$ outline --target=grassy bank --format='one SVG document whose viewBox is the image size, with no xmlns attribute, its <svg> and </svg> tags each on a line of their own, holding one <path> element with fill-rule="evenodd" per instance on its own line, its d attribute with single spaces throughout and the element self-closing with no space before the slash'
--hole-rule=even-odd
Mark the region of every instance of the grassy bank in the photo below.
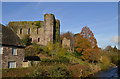
<svg viewBox="0 0 120 79">
<path fill-rule="evenodd" d="M 35 55 L 41 58 L 41 60 L 36 66 L 34 63 L 32 67 L 24 68 L 7 69 L 3 69 L 2 72 L 3 77 L 87 77 L 92 74 L 97 73 L 99 71 L 103 70 L 107 70 L 108 68 L 117 64 L 116 61 L 117 61 L 116 56 L 118 55 L 114 52 L 113 51 L 108 53 L 109 52 L 103 51 L 105 50 L 100 50 L 100 57 L 94 57 L 98 59 L 93 59 L 98 61 L 94 62 L 90 62 L 90 60 L 83 60 L 79 54 L 75 52 L 68 52 L 67 49 L 61 48 L 61 47 L 58 43 L 53 45 L 51 44 L 47 45 L 49 46 L 43 47 L 39 47 L 41 46 L 34 44 L 36 45 L 31 46 L 26 48 L 26 55 L 24 56 L 28 56 L 33 55 L 33 53 L 34 51 L 34 55 Z"/>
</svg>

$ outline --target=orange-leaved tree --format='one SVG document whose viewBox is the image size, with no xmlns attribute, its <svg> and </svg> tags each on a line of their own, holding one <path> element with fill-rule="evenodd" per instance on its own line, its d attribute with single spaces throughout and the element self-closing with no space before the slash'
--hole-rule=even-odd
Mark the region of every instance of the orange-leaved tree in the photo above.
<svg viewBox="0 0 120 79">
<path fill-rule="evenodd" d="M 83 55 L 80 57 L 84 60 L 88 60 L 88 61 L 93 63 L 94 61 L 94 63 L 99 61 L 100 57 L 100 50 L 97 48 L 94 49 L 92 48 L 93 49 L 89 48 L 82 52 Z"/>
<path fill-rule="evenodd" d="M 99 49 L 97 45 L 97 42 L 94 36 L 94 35 L 90 29 L 86 26 L 85 27 L 84 26 L 81 32 L 81 33 L 76 36 L 75 46 L 76 52 L 80 54 L 82 59 L 84 60 L 93 61 L 91 62 L 98 61 L 99 53 Z"/>
<path fill-rule="evenodd" d="M 77 53 L 81 53 L 81 55 L 83 51 L 89 48 L 91 48 L 91 42 L 85 38 L 83 38 L 79 33 L 76 38 L 75 46 Z"/>
<path fill-rule="evenodd" d="M 98 48 L 96 38 L 95 38 L 93 33 L 92 32 L 89 28 L 89 27 L 86 26 L 82 28 L 80 35 L 84 38 L 88 39 L 91 43 L 92 44 L 92 48 Z"/>
</svg>

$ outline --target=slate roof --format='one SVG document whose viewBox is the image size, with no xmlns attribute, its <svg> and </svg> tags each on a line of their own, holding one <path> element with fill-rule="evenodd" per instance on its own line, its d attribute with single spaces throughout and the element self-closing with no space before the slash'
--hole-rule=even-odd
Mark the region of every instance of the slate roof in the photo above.
<svg viewBox="0 0 120 79">
<path fill-rule="evenodd" d="M 14 32 L 8 27 L 1 25 L 0 26 L 0 30 L 2 26 L 2 45 L 14 46 L 19 47 L 25 47 L 25 46 L 15 32 Z M 1 33 L 1 32 L 0 31 L 0 33 Z"/>
</svg>

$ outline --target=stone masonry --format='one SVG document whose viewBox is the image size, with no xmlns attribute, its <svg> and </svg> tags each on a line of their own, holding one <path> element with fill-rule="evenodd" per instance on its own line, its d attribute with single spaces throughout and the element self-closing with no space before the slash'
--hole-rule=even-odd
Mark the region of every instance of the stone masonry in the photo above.
<svg viewBox="0 0 120 79">
<path fill-rule="evenodd" d="M 60 35 L 60 21 L 55 19 L 54 15 L 52 14 L 45 14 L 44 17 L 44 21 L 17 21 L 9 22 L 8 27 L 12 28 L 13 31 L 17 33 L 17 35 L 21 38 L 19 39 L 24 39 L 26 35 L 30 35 L 30 39 L 33 44 L 34 42 L 41 45 L 46 46 L 49 41 L 53 42 L 54 43 L 55 41 L 59 41 Z"/>
<path fill-rule="evenodd" d="M 8 62 L 11 61 L 15 61 L 16 63 L 16 67 L 19 68 L 17 67 L 22 67 L 24 59 L 24 49 L 22 48 L 17 48 L 17 55 L 12 55 L 12 48 L 14 47 L 3 46 L 3 50 L 2 59 L 2 68 L 8 68 Z"/>
<path fill-rule="evenodd" d="M 68 39 L 65 37 L 62 39 L 62 47 L 67 49 L 68 52 L 74 52 L 74 42 L 72 40 Z"/>
</svg>

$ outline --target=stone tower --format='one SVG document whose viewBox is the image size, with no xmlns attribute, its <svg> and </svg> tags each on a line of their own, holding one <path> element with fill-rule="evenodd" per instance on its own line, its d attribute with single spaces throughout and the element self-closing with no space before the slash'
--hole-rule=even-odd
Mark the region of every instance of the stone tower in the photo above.
<svg viewBox="0 0 120 79">
<path fill-rule="evenodd" d="M 44 25 L 45 31 L 44 29 L 45 35 L 45 44 L 46 46 L 49 41 L 54 42 L 55 38 L 54 34 L 55 36 L 55 18 L 53 14 L 45 14 L 44 17 Z"/>
</svg>

